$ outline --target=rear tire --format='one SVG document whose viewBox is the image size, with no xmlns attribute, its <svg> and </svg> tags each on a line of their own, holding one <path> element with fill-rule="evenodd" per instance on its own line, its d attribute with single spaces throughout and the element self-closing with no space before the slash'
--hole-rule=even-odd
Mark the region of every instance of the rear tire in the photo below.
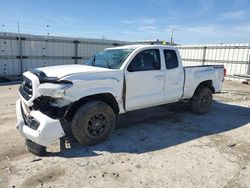
<svg viewBox="0 0 250 188">
<path fill-rule="evenodd" d="M 196 90 L 194 95 L 191 99 L 191 110 L 193 113 L 200 114 L 204 114 L 209 111 L 209 109 L 212 103 L 213 98 L 211 89 L 207 87 L 201 86 L 199 86 Z"/>
<path fill-rule="evenodd" d="M 109 105 L 104 102 L 100 101 L 90 101 L 92 102 L 88 102 L 79 108 L 75 115 L 74 115 L 71 126 L 72 126 L 72 130 L 73 134 L 75 137 L 81 144 L 86 145 L 95 145 L 102 142 L 107 139 L 107 138 L 115 127 L 115 121 L 116 117 L 114 112 L 113 110 Z"/>
</svg>

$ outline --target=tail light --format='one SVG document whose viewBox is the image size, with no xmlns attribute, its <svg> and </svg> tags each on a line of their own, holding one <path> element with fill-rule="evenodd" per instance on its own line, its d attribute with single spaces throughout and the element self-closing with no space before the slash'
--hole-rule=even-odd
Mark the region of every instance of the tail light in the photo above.
<svg viewBox="0 0 250 188">
<path fill-rule="evenodd" d="M 225 68 L 224 69 L 224 77 L 226 77 L 227 72 Z"/>
</svg>

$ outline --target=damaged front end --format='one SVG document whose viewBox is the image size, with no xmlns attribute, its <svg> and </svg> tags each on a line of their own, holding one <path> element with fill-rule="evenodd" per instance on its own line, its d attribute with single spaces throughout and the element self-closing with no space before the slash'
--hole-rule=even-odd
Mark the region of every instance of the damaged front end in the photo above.
<svg viewBox="0 0 250 188">
<path fill-rule="evenodd" d="M 46 96 L 42 96 L 34 100 L 33 104 L 34 105 L 29 108 L 32 110 L 39 111 L 48 116 L 54 119 L 58 119 L 63 118 L 63 117 L 70 102 L 69 103 L 64 101 L 65 100 L 55 99 L 51 97 Z M 60 102 L 61 101 L 63 102 Z"/>
<path fill-rule="evenodd" d="M 17 127 L 21 134 L 25 137 L 27 145 L 32 152 L 35 153 L 33 146 L 37 146 L 46 147 L 50 145 L 57 139 L 70 134 L 70 126 L 67 125 L 71 122 L 66 121 L 64 117 L 68 107 L 72 102 L 68 99 L 66 94 L 68 89 L 74 85 L 68 81 L 59 81 L 54 78 L 45 78 L 45 74 L 39 73 L 40 74 L 35 73 L 27 72 L 24 74 L 24 78 L 19 90 L 21 99 L 18 100 L 16 104 L 17 121 Z"/>
</svg>

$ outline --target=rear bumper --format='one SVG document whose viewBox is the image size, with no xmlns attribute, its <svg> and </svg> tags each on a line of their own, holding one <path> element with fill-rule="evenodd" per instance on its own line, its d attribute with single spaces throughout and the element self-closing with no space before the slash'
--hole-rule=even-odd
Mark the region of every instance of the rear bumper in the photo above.
<svg viewBox="0 0 250 188">
<path fill-rule="evenodd" d="M 21 100 L 19 98 L 16 103 L 17 124 L 17 128 L 20 132 L 23 137 L 32 141 L 38 144 L 46 147 L 50 145 L 57 139 L 64 136 L 65 134 L 63 130 L 62 126 L 59 120 L 57 119 L 53 119 L 44 114 L 39 111 L 31 111 L 29 115 L 29 119 L 30 118 L 36 122 L 36 126 L 32 125 L 31 126 L 31 122 L 26 120 Z"/>
</svg>

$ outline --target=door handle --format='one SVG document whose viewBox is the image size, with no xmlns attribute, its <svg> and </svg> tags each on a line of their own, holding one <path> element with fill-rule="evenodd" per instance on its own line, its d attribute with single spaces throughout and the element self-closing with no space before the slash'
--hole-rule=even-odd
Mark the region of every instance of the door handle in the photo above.
<svg viewBox="0 0 250 188">
<path fill-rule="evenodd" d="M 157 75 L 153 77 L 156 79 L 160 79 L 164 78 L 164 75 Z"/>
</svg>

